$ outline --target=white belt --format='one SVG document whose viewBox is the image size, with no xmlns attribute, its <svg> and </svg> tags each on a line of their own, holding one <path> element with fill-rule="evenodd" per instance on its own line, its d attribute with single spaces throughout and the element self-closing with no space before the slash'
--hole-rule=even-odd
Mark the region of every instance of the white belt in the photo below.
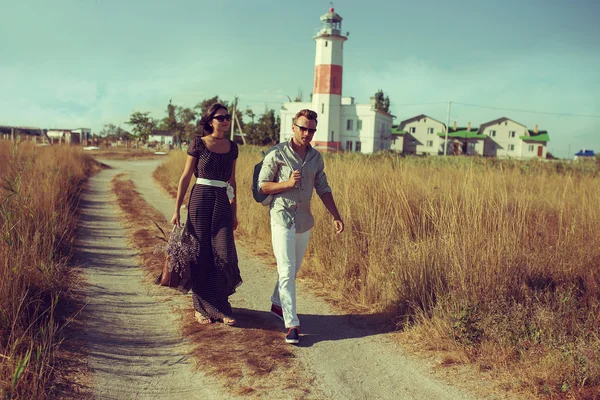
<svg viewBox="0 0 600 400">
<path fill-rule="evenodd" d="M 212 180 L 203 178 L 197 178 L 196 183 L 197 184 L 210 186 L 217 187 L 225 187 L 227 192 L 227 195 L 230 202 L 234 197 L 235 197 L 233 188 L 228 182 L 216 180 Z"/>
</svg>

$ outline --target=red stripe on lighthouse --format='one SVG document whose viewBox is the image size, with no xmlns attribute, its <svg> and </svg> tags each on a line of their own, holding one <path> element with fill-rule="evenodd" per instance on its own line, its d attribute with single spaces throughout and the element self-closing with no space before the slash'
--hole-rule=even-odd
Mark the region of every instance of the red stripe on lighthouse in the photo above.
<svg viewBox="0 0 600 400">
<path fill-rule="evenodd" d="M 342 66 L 336 65 L 323 64 L 321 65 L 316 65 L 315 70 L 314 93 L 327 94 L 332 94 L 341 95 L 342 91 Z"/>
</svg>

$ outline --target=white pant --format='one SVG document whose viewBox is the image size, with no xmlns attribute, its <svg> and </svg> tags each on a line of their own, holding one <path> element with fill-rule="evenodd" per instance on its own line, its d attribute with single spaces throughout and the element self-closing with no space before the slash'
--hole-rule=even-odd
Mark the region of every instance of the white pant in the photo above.
<svg viewBox="0 0 600 400">
<path fill-rule="evenodd" d="M 296 229 L 294 225 L 289 229 L 272 222 L 271 225 L 273 251 L 277 262 L 278 280 L 271 298 L 272 303 L 281 307 L 283 311 L 284 320 L 286 328 L 292 327 L 300 325 L 296 312 L 296 276 L 300 268 L 308 243 L 310 234 L 310 230 L 302 233 L 296 233 Z"/>
</svg>

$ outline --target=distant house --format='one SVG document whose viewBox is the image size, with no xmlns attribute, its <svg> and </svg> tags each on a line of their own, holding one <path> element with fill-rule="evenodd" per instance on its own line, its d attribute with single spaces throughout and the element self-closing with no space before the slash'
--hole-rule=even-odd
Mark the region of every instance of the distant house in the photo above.
<svg viewBox="0 0 600 400">
<path fill-rule="evenodd" d="M 398 125 L 393 125 L 395 126 L 392 126 L 391 134 L 390 149 L 394 151 L 402 153 L 404 149 L 404 136 L 406 132 L 407 131 L 401 130 L 400 130 Z"/>
<path fill-rule="evenodd" d="M 61 144 L 75 144 L 73 145 L 81 144 L 80 134 L 74 132 L 70 129 L 51 129 L 47 131 L 47 135 L 49 139 L 52 143 Z"/>
<path fill-rule="evenodd" d="M 171 131 L 163 130 L 153 130 L 151 134 L 148 137 L 148 142 L 151 143 L 155 142 L 158 143 L 162 144 L 171 145 L 173 144 L 173 134 Z"/>
<path fill-rule="evenodd" d="M 93 136 L 90 128 L 77 128 L 76 129 L 72 129 L 71 132 L 74 135 L 78 135 L 79 137 L 79 143 L 87 143 L 87 141 L 93 139 Z"/>
<path fill-rule="evenodd" d="M 546 159 L 547 145 L 549 138 L 547 131 L 539 131 L 537 124 L 533 130 L 530 130 L 524 125 L 505 117 L 497 119 L 483 124 L 479 128 L 478 134 L 486 137 L 484 144 L 483 155 L 487 156 L 503 158 L 529 159 L 536 158 Z"/>
<path fill-rule="evenodd" d="M 444 139 L 437 134 L 445 131 L 446 126 L 445 124 L 426 115 L 422 114 L 412 118 L 402 121 L 396 128 L 392 129 L 392 135 L 397 138 L 396 141 L 401 137 L 403 138 L 402 148 L 402 152 L 406 154 L 425 155 L 434 155 L 443 154 L 443 145 Z M 394 144 L 391 149 L 396 149 L 400 145 Z"/>
<path fill-rule="evenodd" d="M 44 138 L 44 132 L 41 128 L 33 127 L 24 127 L 14 126 L 0 125 L 0 138 L 6 140 L 26 141 L 30 141 L 34 143 L 39 142 L 43 142 Z"/>
<path fill-rule="evenodd" d="M 594 151 L 593 150 L 589 150 L 583 149 L 574 155 L 574 160 L 583 160 L 594 159 L 595 157 L 596 156 Z"/>
<path fill-rule="evenodd" d="M 475 127 L 472 127 L 470 121 L 466 127 L 459 127 L 455 121 L 453 126 L 448 129 L 448 146 L 447 153 L 454 155 L 483 155 L 484 151 L 486 136 L 479 133 L 479 128 Z M 446 135 L 444 131 L 438 134 L 444 141 Z"/>
</svg>

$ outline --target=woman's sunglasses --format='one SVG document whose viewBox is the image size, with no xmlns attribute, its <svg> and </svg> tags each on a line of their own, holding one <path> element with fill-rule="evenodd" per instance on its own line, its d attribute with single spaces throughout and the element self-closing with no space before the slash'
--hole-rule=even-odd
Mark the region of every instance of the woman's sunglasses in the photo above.
<svg viewBox="0 0 600 400">
<path fill-rule="evenodd" d="M 213 119 L 215 119 L 220 122 L 224 122 L 226 120 L 231 122 L 232 116 L 231 114 L 225 114 L 227 115 L 222 115 L 214 116 Z"/>
</svg>

